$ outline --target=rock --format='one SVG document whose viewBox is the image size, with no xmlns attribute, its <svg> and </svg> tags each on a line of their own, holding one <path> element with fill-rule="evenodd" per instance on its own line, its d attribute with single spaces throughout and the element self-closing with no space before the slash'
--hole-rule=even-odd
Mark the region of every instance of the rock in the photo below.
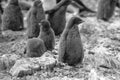
<svg viewBox="0 0 120 80">
<path fill-rule="evenodd" d="M 41 0 L 43 4 L 43 7 L 45 11 L 48 10 L 52 9 L 56 4 L 56 0 Z"/>
<path fill-rule="evenodd" d="M 10 72 L 12 76 L 22 77 L 28 75 L 32 75 L 34 72 L 42 70 L 52 70 L 54 67 L 56 63 L 56 61 L 53 56 L 54 55 L 52 55 L 47 52 L 45 53 L 44 54 L 44 55 L 38 58 L 23 58 L 19 60 L 16 61 L 15 65 L 11 68 Z"/>
<path fill-rule="evenodd" d="M 16 60 L 17 60 L 21 57 L 15 54 L 6 54 L 0 57 L 0 71 L 9 69 L 15 64 Z"/>
<path fill-rule="evenodd" d="M 97 72 L 93 69 L 92 69 L 89 74 L 89 80 L 97 80 L 98 78 Z"/>
</svg>

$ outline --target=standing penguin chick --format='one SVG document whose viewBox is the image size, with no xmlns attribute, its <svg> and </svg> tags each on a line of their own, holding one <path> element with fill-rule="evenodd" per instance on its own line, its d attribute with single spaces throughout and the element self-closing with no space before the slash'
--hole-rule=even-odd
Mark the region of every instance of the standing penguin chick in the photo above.
<svg viewBox="0 0 120 80">
<path fill-rule="evenodd" d="M 42 20 L 41 23 L 40 33 L 39 38 L 43 40 L 47 49 L 48 50 L 52 51 L 54 49 L 55 43 L 55 35 L 53 30 L 50 25 L 50 23 L 46 20 Z"/>
<path fill-rule="evenodd" d="M 33 4 L 33 5 L 30 10 L 27 17 L 27 37 L 29 38 L 38 37 L 39 36 L 40 28 L 39 24 L 41 21 L 41 20 L 45 19 L 45 14 L 43 9 L 42 4 L 40 0 L 36 0 Z"/>
<path fill-rule="evenodd" d="M 48 19 L 51 25 L 51 26 L 53 29 L 55 33 L 55 35 L 60 35 L 63 31 L 65 27 L 66 21 L 66 11 L 67 7 L 71 2 L 71 0 L 63 0 L 61 1 L 52 9 L 45 12 L 48 13 Z"/>
<path fill-rule="evenodd" d="M 115 8 L 117 1 L 118 0 L 100 0 L 98 7 L 97 18 L 97 19 L 101 19 L 105 21 L 107 21 L 113 16 Z"/>
<path fill-rule="evenodd" d="M 10 0 L 7 6 L 4 10 L 2 20 L 2 30 L 8 30 L 19 31 L 24 29 L 24 27 L 23 24 L 24 26 L 23 19 L 23 15 L 21 11 L 21 9 L 19 5 L 18 0 Z"/>
<path fill-rule="evenodd" d="M 40 57 L 43 53 L 44 55 L 44 53 L 46 50 L 46 48 L 44 44 L 43 40 L 42 40 L 38 38 L 31 38 L 33 39 L 29 39 L 27 43 L 26 50 L 26 56 L 29 57 Z"/>
<path fill-rule="evenodd" d="M 58 52 L 59 56 L 59 61 L 61 62 L 68 63 L 68 65 L 73 66 L 77 64 L 82 62 L 84 55 L 83 50 L 83 46 L 81 40 L 80 33 L 78 29 L 78 26 L 77 25 L 83 21 L 79 18 L 74 16 L 69 20 L 69 21 L 62 34 L 60 40 Z"/>
</svg>

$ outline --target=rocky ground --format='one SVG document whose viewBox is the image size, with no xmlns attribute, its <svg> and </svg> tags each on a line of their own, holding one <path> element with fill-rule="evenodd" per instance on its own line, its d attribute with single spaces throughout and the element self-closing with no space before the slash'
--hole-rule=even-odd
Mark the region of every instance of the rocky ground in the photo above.
<svg viewBox="0 0 120 80">
<path fill-rule="evenodd" d="M 25 57 L 24 51 L 27 39 L 25 38 L 26 31 L 18 32 L 7 31 L 3 33 L 5 37 L 1 36 L 0 39 L 0 80 L 119 80 L 120 78 L 120 30 L 120 18 L 118 10 L 116 10 L 115 14 L 109 22 L 99 21 L 101 20 L 98 21 L 95 16 L 83 18 L 85 22 L 79 25 L 79 29 L 81 34 L 82 41 L 84 48 L 84 53 L 85 55 L 83 63 L 78 65 L 75 67 L 71 67 L 66 64 L 59 64 L 57 60 L 58 56 L 58 47 L 59 37 L 56 36 L 56 44 L 55 48 L 52 52 L 48 51 L 41 57 L 37 58 L 29 58 Z"/>
</svg>

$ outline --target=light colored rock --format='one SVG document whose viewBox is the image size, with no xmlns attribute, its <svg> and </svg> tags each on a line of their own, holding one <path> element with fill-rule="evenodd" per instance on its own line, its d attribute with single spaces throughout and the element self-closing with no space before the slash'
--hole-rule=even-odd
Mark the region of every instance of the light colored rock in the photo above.
<svg viewBox="0 0 120 80">
<path fill-rule="evenodd" d="M 54 65 L 55 67 L 56 61 L 53 56 L 53 55 L 48 52 L 47 52 L 45 53 L 44 54 L 44 55 L 38 58 L 23 58 L 19 60 L 16 61 L 15 65 L 11 68 L 10 72 L 12 75 L 13 76 L 23 77 L 23 76 L 27 75 L 32 74 L 37 71 L 40 70 L 44 69 L 47 70 L 51 69 L 49 70 L 53 69 Z"/>
<path fill-rule="evenodd" d="M 52 9 L 56 4 L 56 0 L 41 0 L 43 3 L 43 7 L 45 11 L 48 10 Z"/>
</svg>

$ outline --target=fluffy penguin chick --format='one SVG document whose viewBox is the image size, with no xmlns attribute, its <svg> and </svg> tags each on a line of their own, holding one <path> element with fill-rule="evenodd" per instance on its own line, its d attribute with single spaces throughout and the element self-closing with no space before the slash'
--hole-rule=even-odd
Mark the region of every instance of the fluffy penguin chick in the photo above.
<svg viewBox="0 0 120 80">
<path fill-rule="evenodd" d="M 61 1 L 52 9 L 45 12 L 48 13 L 48 19 L 51 25 L 51 26 L 55 33 L 55 35 L 60 35 L 63 31 L 65 27 L 66 21 L 66 13 L 67 7 L 71 2 L 71 0 L 63 0 Z"/>
<path fill-rule="evenodd" d="M 38 38 L 31 38 L 33 39 L 29 39 L 27 43 L 26 50 L 26 56 L 29 57 L 40 57 L 43 53 L 44 55 L 44 53 L 46 50 L 46 48 L 44 44 L 43 40 L 42 40 Z"/>
<path fill-rule="evenodd" d="M 45 19 L 45 14 L 43 9 L 42 4 L 40 0 L 36 0 L 33 4 L 33 5 L 30 10 L 27 17 L 27 37 L 29 38 L 38 37 L 39 36 L 40 28 L 39 24 L 41 21 L 41 20 Z"/>
<path fill-rule="evenodd" d="M 97 19 L 101 19 L 105 21 L 109 21 L 109 19 L 113 16 L 115 9 L 117 1 L 118 0 L 100 0 L 99 2 L 97 15 Z"/>
<path fill-rule="evenodd" d="M 83 46 L 81 40 L 80 33 L 78 29 L 78 25 L 77 27 L 78 24 L 83 22 L 80 18 L 73 16 L 69 21 L 62 34 L 60 40 L 58 51 L 59 57 L 59 61 L 61 62 L 68 63 L 68 65 L 73 66 L 77 64 L 82 62 L 84 55 L 83 50 Z"/>
<path fill-rule="evenodd" d="M 21 11 L 21 9 L 19 5 L 18 0 L 9 0 L 9 2 L 5 9 L 4 10 L 2 18 L 2 30 L 8 30 L 19 31 L 24 29 L 23 24 L 24 26 L 23 21 L 23 15 Z"/>
<path fill-rule="evenodd" d="M 55 35 L 53 30 L 50 25 L 50 23 L 46 20 L 42 20 L 41 22 L 41 26 L 39 38 L 43 40 L 48 51 L 49 49 L 50 51 L 54 49 L 55 43 Z"/>
</svg>

